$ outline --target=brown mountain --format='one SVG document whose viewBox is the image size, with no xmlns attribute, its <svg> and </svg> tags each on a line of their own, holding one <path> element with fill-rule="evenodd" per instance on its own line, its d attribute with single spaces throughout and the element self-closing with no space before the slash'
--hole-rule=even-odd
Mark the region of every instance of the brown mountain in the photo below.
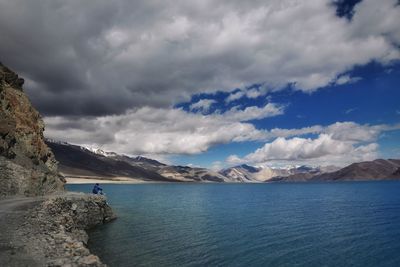
<svg viewBox="0 0 400 267">
<path fill-rule="evenodd" d="M 321 181 L 354 181 L 375 180 L 379 180 L 400 179 L 400 160 L 396 159 L 376 159 L 378 160 L 355 163 L 352 164 L 336 171 L 330 172 L 304 173 L 296 174 L 285 177 L 275 177 L 268 181 L 275 182 L 298 182 Z"/>
<path fill-rule="evenodd" d="M 107 152 L 100 150 L 90 150 L 84 147 L 79 146 L 57 141 L 47 140 L 47 145 L 51 148 L 54 153 L 56 158 L 59 162 L 59 170 L 68 178 L 70 177 L 111 179 L 126 178 L 138 179 L 145 181 L 185 182 L 224 182 L 226 177 L 204 168 L 195 168 L 184 166 L 170 166 L 154 160 L 143 157 L 131 157 L 124 155 L 120 155 L 113 152 Z"/>
<path fill-rule="evenodd" d="M 24 80 L 11 70 L 0 63 L 0 196 L 9 195 L 42 195 L 51 192 L 63 189 L 64 179 L 58 172 L 57 167 L 57 163 L 51 151 L 45 143 L 43 138 L 44 124 L 39 112 L 32 105 L 22 88 Z"/>
<path fill-rule="evenodd" d="M 378 160 L 354 163 L 346 167 L 334 172 L 317 175 L 311 178 L 311 180 L 316 181 L 342 181 L 365 180 L 375 180 L 396 179 L 400 179 L 400 159 L 390 159 L 386 160 L 382 159 L 376 159 Z"/>
<path fill-rule="evenodd" d="M 120 158 L 116 158 L 104 156 L 104 155 L 95 153 L 83 147 L 78 146 L 65 143 L 62 143 L 47 141 L 47 145 L 51 148 L 56 158 L 59 162 L 59 170 L 67 177 L 87 177 L 110 178 L 121 177 L 134 178 L 149 181 L 174 181 L 161 175 L 149 168 L 144 168 L 140 166 L 135 166 Z"/>
</svg>

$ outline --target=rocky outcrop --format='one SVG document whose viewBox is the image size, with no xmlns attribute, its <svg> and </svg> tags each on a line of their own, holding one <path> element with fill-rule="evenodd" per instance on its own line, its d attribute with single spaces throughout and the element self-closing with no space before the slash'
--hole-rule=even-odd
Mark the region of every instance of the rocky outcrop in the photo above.
<svg viewBox="0 0 400 267">
<path fill-rule="evenodd" d="M 57 167 L 57 163 L 52 152 L 45 143 L 43 138 L 44 124 L 39 112 L 32 105 L 22 88 L 24 80 L 11 70 L 0 63 L 0 196 L 9 195 L 26 195 L 28 196 L 41 195 L 63 189 L 64 179 L 58 172 Z"/>
<path fill-rule="evenodd" d="M 100 195 L 91 195 L 80 193 L 68 193 L 63 195 L 53 196 L 47 199 L 29 214 L 25 223 L 17 233 L 15 239 L 23 241 L 25 250 L 44 266 L 105 266 L 98 257 L 90 253 L 86 246 L 88 239 L 86 230 L 98 225 L 108 222 L 115 219 L 115 215 L 106 202 L 106 198 Z"/>
<path fill-rule="evenodd" d="M 70 193 L 64 193 L 64 177 L 58 173 L 58 164 L 52 152 L 45 142 L 43 136 L 44 124 L 38 111 L 34 109 L 29 100 L 22 90 L 24 80 L 15 73 L 0 63 L 0 197 L 13 195 L 42 196 L 51 194 L 50 196 L 29 198 L 17 197 L 9 198 L 0 203 L 0 209 L 14 214 L 13 205 L 19 201 L 26 201 L 37 207 L 21 220 L 22 215 L 11 217 L 4 216 L 0 222 L 0 229 L 7 230 L 7 235 L 0 235 L 0 254 L 3 258 L 0 265 L 11 266 L 104 266 L 97 256 L 91 254 L 86 246 L 88 238 L 85 230 L 100 224 L 107 223 L 115 217 L 104 196 Z"/>
</svg>

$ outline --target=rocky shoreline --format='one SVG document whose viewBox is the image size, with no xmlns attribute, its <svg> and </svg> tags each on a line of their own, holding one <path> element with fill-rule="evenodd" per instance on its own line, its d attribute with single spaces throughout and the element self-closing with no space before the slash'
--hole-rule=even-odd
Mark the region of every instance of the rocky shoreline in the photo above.
<svg viewBox="0 0 400 267">
<path fill-rule="evenodd" d="M 66 193 L 46 197 L 41 203 L 27 213 L 25 217 L 25 222 L 21 225 L 15 233 L 12 238 L 15 244 L 23 244 L 15 253 L 26 254 L 35 261 L 28 265 L 30 266 L 107 266 L 101 262 L 98 256 L 91 254 L 87 246 L 88 236 L 85 230 L 111 221 L 116 218 L 112 210 L 108 205 L 104 196 L 79 193 Z"/>
</svg>

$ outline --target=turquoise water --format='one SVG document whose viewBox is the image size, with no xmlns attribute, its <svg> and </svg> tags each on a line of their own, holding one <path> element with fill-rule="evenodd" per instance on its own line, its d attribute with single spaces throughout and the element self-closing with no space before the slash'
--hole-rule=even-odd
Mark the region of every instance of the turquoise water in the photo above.
<svg viewBox="0 0 400 267">
<path fill-rule="evenodd" d="M 238 184 L 155 184 L 133 185 L 102 185 L 111 204 L 119 216 L 118 220 L 90 231 L 90 249 L 111 266 L 400 266 L 400 182 L 390 182 L 326 183 Z M 88 185 L 69 185 L 68 190 L 89 192 L 92 187 Z"/>
</svg>

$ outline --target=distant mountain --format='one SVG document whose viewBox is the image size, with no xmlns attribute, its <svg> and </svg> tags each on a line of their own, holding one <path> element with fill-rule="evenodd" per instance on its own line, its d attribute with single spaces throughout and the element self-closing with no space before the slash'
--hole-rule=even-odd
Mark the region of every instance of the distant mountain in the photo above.
<svg viewBox="0 0 400 267">
<path fill-rule="evenodd" d="M 137 157 L 130 157 L 125 155 L 121 155 L 113 152 L 107 152 L 97 149 L 92 149 L 62 142 L 58 142 L 53 140 L 47 140 L 46 143 L 52 150 L 59 164 L 60 171 L 67 177 L 75 177 L 98 178 L 111 179 L 121 177 L 139 179 L 145 181 L 192 182 L 224 182 L 226 178 L 218 173 L 202 168 L 195 168 L 179 166 L 170 166 L 154 160 L 139 156 Z"/>
<path fill-rule="evenodd" d="M 354 163 L 346 167 L 334 172 L 326 173 L 318 175 L 312 177 L 311 180 L 316 181 L 335 181 L 370 180 L 399 179 L 400 179 L 400 159 L 390 159 L 386 160 L 382 159 L 376 159 L 378 160 L 356 163 Z"/>
<path fill-rule="evenodd" d="M 269 181 L 276 182 L 283 182 L 300 181 L 304 182 L 313 181 L 349 181 L 372 180 L 400 179 L 400 160 L 394 159 L 385 160 L 383 159 L 376 159 L 378 160 L 355 163 L 341 169 L 334 171 L 328 169 L 324 171 L 295 174 L 284 177 L 275 177 Z"/>
<path fill-rule="evenodd" d="M 229 181 L 227 178 L 219 173 L 211 171 L 211 170 L 203 168 L 194 168 L 186 166 L 165 166 L 159 170 L 159 173 L 165 177 L 176 180 L 183 181 L 209 182 L 225 182 Z"/>
<path fill-rule="evenodd" d="M 334 181 L 371 180 L 396 179 L 400 179 L 400 160 L 392 159 L 386 160 L 380 159 L 367 162 L 354 163 L 342 169 L 334 166 L 322 167 L 296 166 L 284 168 L 256 167 L 245 164 L 229 168 L 224 169 L 218 172 L 203 168 L 184 166 L 175 166 L 167 165 L 158 161 L 144 157 L 131 157 L 111 152 L 107 152 L 97 149 L 87 148 L 66 143 L 47 140 L 46 144 L 50 147 L 59 163 L 59 170 L 67 177 L 97 178 L 114 179 L 122 177 L 125 178 L 132 178 L 147 181 L 186 182 L 236 182 L 240 183 L 263 182 L 283 182 Z"/>
<path fill-rule="evenodd" d="M 322 170 L 318 168 L 313 168 L 308 166 L 304 166 L 283 168 L 275 168 L 265 167 L 259 168 L 251 166 L 245 164 L 221 170 L 220 173 L 228 178 L 231 182 L 256 182 L 275 181 L 279 181 L 289 176 L 293 175 L 306 176 L 310 175 L 312 176 L 317 173 L 322 173 Z"/>
<path fill-rule="evenodd" d="M 92 151 L 82 147 L 65 143 L 55 142 L 47 140 L 47 144 L 53 152 L 57 161 L 59 162 L 59 170 L 68 177 L 97 177 L 104 178 L 127 177 L 150 181 L 171 181 L 158 173 L 141 167 L 135 166 L 124 161 L 92 152 Z"/>
<path fill-rule="evenodd" d="M 228 178 L 230 182 L 249 182 L 258 181 L 255 177 L 255 173 L 259 173 L 260 169 L 247 165 L 243 165 L 237 166 L 225 169 L 220 171 L 220 174 Z"/>
</svg>

